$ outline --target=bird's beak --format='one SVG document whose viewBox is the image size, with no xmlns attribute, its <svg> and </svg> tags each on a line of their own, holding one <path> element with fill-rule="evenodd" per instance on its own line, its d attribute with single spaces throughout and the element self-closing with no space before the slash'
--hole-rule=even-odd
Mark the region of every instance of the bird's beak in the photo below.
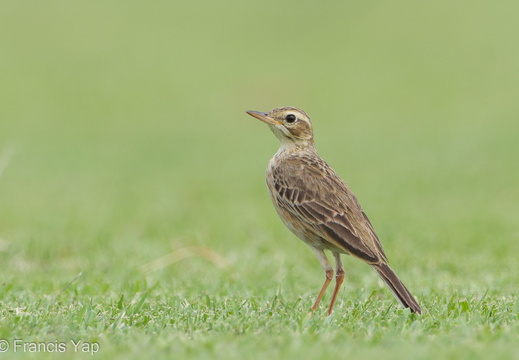
<svg viewBox="0 0 519 360">
<path fill-rule="evenodd" d="M 246 113 L 270 125 L 281 125 L 282 123 L 268 116 L 267 113 L 260 112 L 256 111 L 246 111 Z"/>
</svg>

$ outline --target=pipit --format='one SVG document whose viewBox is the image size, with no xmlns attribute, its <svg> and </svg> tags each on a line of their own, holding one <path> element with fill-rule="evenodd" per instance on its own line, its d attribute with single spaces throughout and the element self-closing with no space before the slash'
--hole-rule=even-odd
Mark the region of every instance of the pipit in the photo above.
<svg viewBox="0 0 519 360">
<path fill-rule="evenodd" d="M 385 253 L 371 223 L 351 190 L 333 169 L 320 157 L 315 149 L 312 124 L 308 115 L 302 110 L 291 107 L 274 108 L 267 113 L 247 110 L 248 114 L 268 124 L 271 130 L 280 141 L 280 148 L 268 163 L 266 174 L 267 186 L 274 206 L 284 224 L 314 251 L 326 275 L 324 283 L 311 310 L 315 311 L 332 279 L 334 272 L 323 250 L 331 251 L 335 260 L 336 283 L 328 309 L 328 316 L 332 313 L 333 307 L 345 275 L 341 258 L 341 254 L 351 255 L 364 261 L 376 271 L 402 305 L 415 313 L 421 314 L 421 309 L 417 302 L 405 286 L 390 267 Z"/>
</svg>

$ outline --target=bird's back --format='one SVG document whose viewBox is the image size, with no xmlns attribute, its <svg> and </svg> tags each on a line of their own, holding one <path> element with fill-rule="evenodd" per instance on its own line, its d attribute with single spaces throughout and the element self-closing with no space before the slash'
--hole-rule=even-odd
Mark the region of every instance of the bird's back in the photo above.
<svg viewBox="0 0 519 360">
<path fill-rule="evenodd" d="M 270 160 L 267 169 L 267 185 L 273 202 L 281 218 L 290 230 L 310 245 L 319 248 L 353 255 L 373 264 L 388 261 L 371 223 L 365 214 L 355 196 L 346 184 L 328 164 L 320 158 L 314 148 L 300 149 L 296 148 L 282 149 Z"/>
</svg>

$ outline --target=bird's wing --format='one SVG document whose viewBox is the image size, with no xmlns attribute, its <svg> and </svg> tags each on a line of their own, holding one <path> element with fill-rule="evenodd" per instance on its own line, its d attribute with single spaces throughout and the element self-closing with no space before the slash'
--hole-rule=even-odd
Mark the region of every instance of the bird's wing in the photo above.
<svg viewBox="0 0 519 360">
<path fill-rule="evenodd" d="M 273 188 L 275 199 L 280 206 L 294 217 L 313 230 L 323 239 L 329 242 L 333 247 L 340 248 L 345 252 L 360 258 L 369 263 L 376 263 L 387 260 L 377 236 L 369 220 L 359 204 L 355 196 L 341 178 L 334 172 L 332 168 L 321 159 L 308 161 L 304 159 L 297 159 L 292 162 L 288 159 L 283 167 L 285 171 L 273 171 Z"/>
</svg>

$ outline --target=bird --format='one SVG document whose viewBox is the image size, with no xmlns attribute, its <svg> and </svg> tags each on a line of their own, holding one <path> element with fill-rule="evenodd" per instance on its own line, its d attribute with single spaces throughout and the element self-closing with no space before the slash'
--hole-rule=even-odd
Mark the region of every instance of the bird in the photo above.
<svg viewBox="0 0 519 360">
<path fill-rule="evenodd" d="M 389 266 L 387 257 L 371 223 L 351 190 L 338 174 L 320 157 L 315 148 L 312 122 L 306 112 L 294 107 L 278 107 L 267 112 L 247 111 L 246 113 L 267 124 L 276 137 L 280 140 L 280 148 L 267 164 L 266 181 L 271 200 L 279 216 L 288 229 L 307 244 L 316 255 L 325 273 L 325 280 L 312 307 L 312 312 L 316 311 L 326 290 L 333 279 L 334 271 L 324 250 L 331 252 L 335 261 L 335 285 L 328 309 L 327 316 L 331 315 L 338 294 L 345 276 L 341 255 L 350 255 L 363 261 L 372 267 L 389 288 L 395 297 L 404 308 L 409 308 L 412 313 L 422 314 L 421 307 L 403 283 Z"/>
</svg>

